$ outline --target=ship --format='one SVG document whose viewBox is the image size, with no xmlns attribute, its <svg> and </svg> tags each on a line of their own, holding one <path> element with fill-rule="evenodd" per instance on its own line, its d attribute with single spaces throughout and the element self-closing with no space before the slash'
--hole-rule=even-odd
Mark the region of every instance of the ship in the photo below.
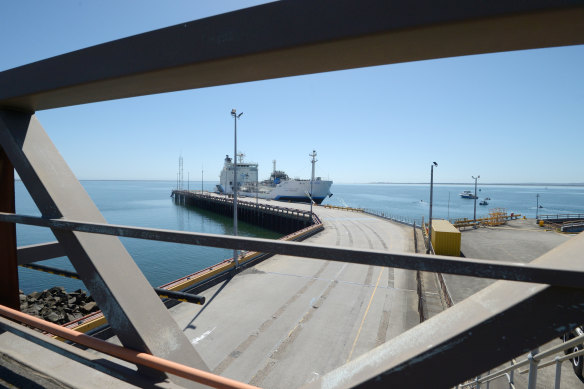
<svg viewBox="0 0 584 389">
<path fill-rule="evenodd" d="M 472 192 L 468 190 L 465 190 L 461 193 L 460 194 L 461 198 L 473 199 L 477 199 L 478 197 L 479 196 L 475 196 Z"/>
<path fill-rule="evenodd" d="M 268 179 L 260 181 L 258 179 L 258 164 L 256 163 L 243 161 L 244 154 L 236 154 L 239 160 L 236 165 L 237 183 L 237 192 L 238 196 L 247 197 L 255 197 L 279 201 L 302 202 L 310 203 L 310 200 L 317 204 L 321 204 L 325 199 L 332 196 L 330 189 L 333 182 L 329 180 L 324 180 L 320 177 L 315 177 L 314 180 L 306 179 L 291 179 L 284 171 L 276 169 L 276 162 L 274 159 L 272 173 Z M 216 193 L 228 195 L 232 195 L 234 188 L 234 162 L 232 158 L 226 155 L 223 168 L 219 176 L 220 182 L 216 186 Z M 314 175 L 314 167 L 316 152 L 312 151 L 313 173 Z"/>
</svg>

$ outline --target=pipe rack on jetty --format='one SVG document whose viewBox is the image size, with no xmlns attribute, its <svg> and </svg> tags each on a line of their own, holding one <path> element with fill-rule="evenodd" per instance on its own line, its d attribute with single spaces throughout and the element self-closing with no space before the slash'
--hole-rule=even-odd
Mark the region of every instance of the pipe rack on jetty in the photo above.
<svg viewBox="0 0 584 389">
<path fill-rule="evenodd" d="M 238 212 L 238 220 L 246 222 L 283 234 L 289 234 L 307 227 L 313 223 L 310 212 L 297 209 L 238 200 L 237 210 Z M 224 195 L 183 190 L 173 190 L 171 195 L 174 199 L 175 203 L 190 206 L 194 206 L 198 208 L 211 211 L 222 215 L 229 216 L 233 216 L 233 199 Z"/>
</svg>

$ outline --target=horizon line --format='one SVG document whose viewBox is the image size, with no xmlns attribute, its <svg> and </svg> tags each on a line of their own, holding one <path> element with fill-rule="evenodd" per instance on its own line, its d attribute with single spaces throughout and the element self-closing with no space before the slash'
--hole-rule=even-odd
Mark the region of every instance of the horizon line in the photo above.
<svg viewBox="0 0 584 389">
<path fill-rule="evenodd" d="M 491 182 L 485 183 L 483 182 L 478 185 L 506 185 L 510 186 L 514 185 L 523 186 L 584 186 L 584 182 L 567 182 L 561 183 L 539 182 Z M 374 185 L 429 185 L 429 182 L 396 182 L 374 181 L 372 182 L 339 182 L 336 184 Z M 176 182 L 176 179 L 100 179 L 79 179 L 79 181 L 132 181 L 136 182 L 138 181 L 161 182 Z M 434 185 L 475 185 L 471 182 L 435 182 Z M 220 182 L 217 180 L 205 180 L 202 182 Z M 15 178 L 15 181 L 23 181 L 19 178 Z M 191 182 L 196 183 L 201 181 L 192 180 Z"/>
</svg>

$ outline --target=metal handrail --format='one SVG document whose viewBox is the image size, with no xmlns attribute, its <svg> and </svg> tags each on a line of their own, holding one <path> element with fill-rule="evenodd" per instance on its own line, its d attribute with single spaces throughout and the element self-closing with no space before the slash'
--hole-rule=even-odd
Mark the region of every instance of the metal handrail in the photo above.
<svg viewBox="0 0 584 389">
<path fill-rule="evenodd" d="M 104 223 L 93 223 L 62 219 L 53 219 L 0 212 L 0 222 L 18 223 L 71 231 L 92 233 L 203 246 L 247 250 L 328 260 L 433 272 L 526 282 L 584 289 L 584 272 L 558 268 L 543 267 L 538 265 L 467 258 L 463 259 L 440 255 L 430 255 L 383 251 L 368 249 L 356 249 L 292 242 L 286 242 L 268 239 L 231 236 L 217 234 L 199 233 L 127 226 Z"/>
<path fill-rule="evenodd" d="M 547 215 L 539 215 L 536 220 L 548 220 L 567 219 L 571 219 L 584 218 L 584 214 L 558 214 L 552 215 L 554 214 L 551 214 Z"/>
<path fill-rule="evenodd" d="M 216 388 L 233 389 L 257 389 L 257 387 L 217 375 L 158 357 L 142 352 L 137 351 L 110 343 L 60 326 L 26 314 L 2 305 L 0 305 L 0 314 L 3 316 L 45 331 L 97 351 L 110 355 L 128 362 L 145 366 L 153 369 L 171 374 L 193 381 Z"/>
<path fill-rule="evenodd" d="M 556 356 L 554 359 L 538 365 L 538 369 L 545 367 L 547 367 L 556 363 L 561 363 L 569 359 L 571 359 L 575 357 L 584 355 L 584 349 L 582 349 L 582 350 L 568 354 L 565 355 L 561 357 Z M 528 372 L 528 370 L 524 370 L 520 371 L 520 375 L 521 374 Z"/>
<path fill-rule="evenodd" d="M 518 369 L 529 364 L 531 358 L 525 358 L 519 362 L 515 363 L 508 367 L 504 368 L 480 378 L 478 380 L 458 386 L 461 388 L 472 386 L 472 385 L 486 383 L 495 379 L 499 378 L 507 373 Z M 570 340 L 539 353 L 531 357 L 535 362 L 538 362 L 545 358 L 558 352 L 560 352 L 570 348 L 573 346 L 584 342 L 584 335 L 581 335 Z M 574 353 L 568 354 L 563 357 L 557 358 L 537 366 L 538 371 L 541 368 L 546 367 L 558 362 L 562 362 L 568 359 L 570 359 L 576 356 L 584 355 L 584 350 L 579 351 Z M 520 375 L 529 371 L 529 369 L 520 371 Z"/>
</svg>

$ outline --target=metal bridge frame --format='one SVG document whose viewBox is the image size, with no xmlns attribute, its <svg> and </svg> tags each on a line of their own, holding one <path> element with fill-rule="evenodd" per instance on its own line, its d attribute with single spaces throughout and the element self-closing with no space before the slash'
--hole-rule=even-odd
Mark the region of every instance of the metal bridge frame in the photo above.
<svg viewBox="0 0 584 389">
<path fill-rule="evenodd" d="M 39 222 L 51 228 L 59 243 L 38 246 L 41 253 L 64 251 L 102 310 L 124 346 L 205 370 L 209 369 L 175 323 L 117 237 L 123 230 L 107 223 L 50 140 L 34 113 L 40 110 L 159 93 L 345 69 L 457 56 L 569 45 L 584 44 L 584 3 L 580 0 L 483 1 L 429 0 L 362 0 L 299 0 L 271 3 L 117 40 L 0 72 L 0 211 L 4 213 L 0 225 L 1 259 L 0 304 L 18 307 L 17 253 L 14 222 L 33 222 L 33 218 L 14 215 L 14 167 L 43 215 Z M 339 260 L 405 268 L 428 269 L 444 273 L 477 275 L 491 278 L 520 280 L 525 282 L 500 281 L 420 325 L 313 382 L 308 387 L 325 387 L 452 386 L 540 345 L 581 322 L 584 309 L 584 265 L 581 260 L 584 249 L 584 235 L 574 238 L 528 265 L 505 265 L 477 260 L 453 261 L 421 255 L 400 255 L 322 247 L 296 243 L 270 243 L 255 239 L 190 234 L 194 244 L 207 244 L 215 239 L 217 248 L 262 249 L 285 254 L 332 259 L 328 254 L 335 252 Z M 104 236 L 109 227 L 120 233 Z M 165 233 L 150 231 L 150 238 Z M 169 232 L 170 236 L 183 236 L 177 232 Z M 144 368 L 145 374 L 159 374 Z"/>
</svg>

